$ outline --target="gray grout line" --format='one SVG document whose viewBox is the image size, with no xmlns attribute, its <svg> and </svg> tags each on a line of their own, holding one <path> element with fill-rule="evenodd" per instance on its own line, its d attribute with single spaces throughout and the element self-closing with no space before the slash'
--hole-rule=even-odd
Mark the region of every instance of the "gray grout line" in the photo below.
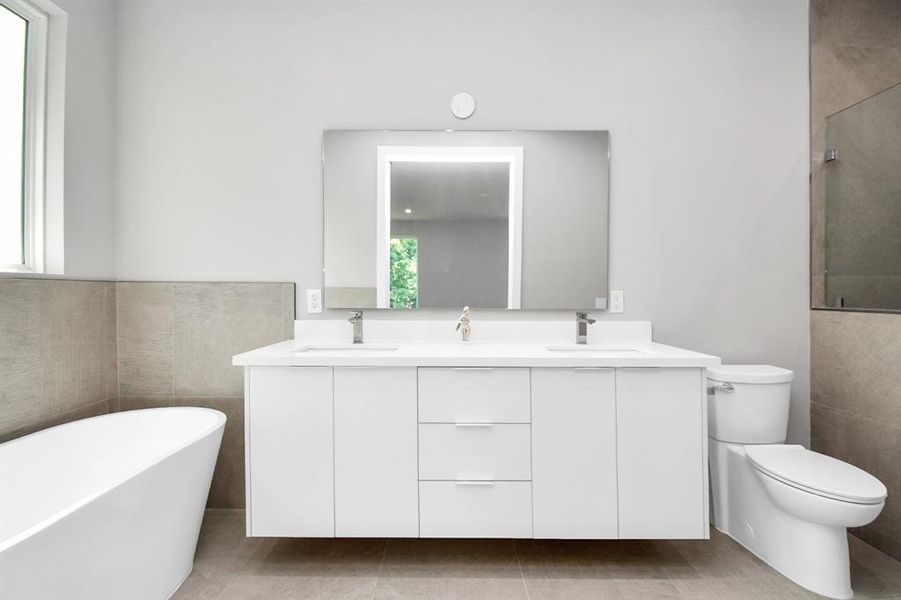
<svg viewBox="0 0 901 600">
<path fill-rule="evenodd" d="M 374 599 L 377 595 L 380 583 L 382 576 L 389 539 L 383 537 L 383 549 L 382 554 L 380 560 L 379 569 L 376 575 L 376 579 L 374 589 L 371 597 Z"/>
<path fill-rule="evenodd" d="M 526 582 L 523 570 L 517 539 L 512 540 L 514 553 L 520 573 L 521 578 L 521 582 L 526 596 L 526 600 L 530 600 L 530 595 L 528 590 L 528 586 Z"/>
<path fill-rule="evenodd" d="M 176 350 L 176 296 L 175 283 L 170 284 L 171 301 L 172 311 L 171 309 L 172 321 L 172 325 L 170 338 L 171 340 L 171 355 L 172 359 L 171 368 L 171 395 L 174 399 L 176 395 L 176 365 L 178 364 Z"/>
<path fill-rule="evenodd" d="M 119 293 L 118 283 L 113 283 L 113 287 L 115 299 L 115 324 L 116 330 L 115 335 L 116 357 L 116 397 L 121 399 L 121 353 L 120 332 L 120 316 Z M 119 406 L 119 410 L 122 410 L 121 400 Z"/>
<path fill-rule="evenodd" d="M 901 426 L 895 424 L 876 417 L 865 414 L 857 413 L 851 411 L 843 407 L 836 407 L 836 406 L 818 401 L 811 400 L 811 405 L 817 404 L 822 409 L 835 413 L 842 417 L 858 419 L 873 422 L 891 429 L 901 429 Z"/>
</svg>

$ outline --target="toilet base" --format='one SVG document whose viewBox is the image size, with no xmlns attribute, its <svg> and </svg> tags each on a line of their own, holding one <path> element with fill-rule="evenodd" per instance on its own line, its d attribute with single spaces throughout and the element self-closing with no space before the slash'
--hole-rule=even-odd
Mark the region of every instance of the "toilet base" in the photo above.
<svg viewBox="0 0 901 600">
<path fill-rule="evenodd" d="M 827 597 L 844 600 L 852 598 L 847 535 L 846 528 L 826 525 L 804 520 L 786 512 L 774 504 L 755 473 L 742 445 L 724 443 L 710 439 L 710 460 L 714 526 L 720 531 L 731 537 L 773 568 L 804 588 Z"/>
</svg>

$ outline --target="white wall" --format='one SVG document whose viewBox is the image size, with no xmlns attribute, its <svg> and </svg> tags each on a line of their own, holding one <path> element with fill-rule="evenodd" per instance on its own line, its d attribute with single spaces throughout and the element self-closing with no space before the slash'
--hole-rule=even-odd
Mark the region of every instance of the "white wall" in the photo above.
<svg viewBox="0 0 901 600">
<path fill-rule="evenodd" d="M 122 279 L 295 280 L 299 290 L 322 285 L 320 137 L 323 129 L 443 129 L 447 128 L 610 129 L 612 146 L 610 287 L 626 291 L 626 319 L 652 319 L 658 340 L 724 356 L 725 361 L 770 362 L 797 371 L 790 435 L 796 441 L 808 440 L 808 62 L 807 3 L 802 0 L 611 2 L 423 2 L 419 3 L 124 1 L 118 9 L 118 156 L 116 274 Z M 462 89 L 476 95 L 476 115 L 463 125 L 449 114 L 448 99 Z"/>
<path fill-rule="evenodd" d="M 67 13 L 67 35 L 64 176 L 64 273 L 66 277 L 111 279 L 114 275 L 114 209 L 113 196 L 115 141 L 114 99 L 116 7 L 112 0 L 54 0 L 55 4 Z"/>
</svg>

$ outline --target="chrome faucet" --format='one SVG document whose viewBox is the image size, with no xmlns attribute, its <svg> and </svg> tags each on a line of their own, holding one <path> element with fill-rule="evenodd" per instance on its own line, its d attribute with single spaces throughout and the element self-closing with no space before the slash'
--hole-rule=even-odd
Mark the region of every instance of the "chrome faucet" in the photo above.
<svg viewBox="0 0 901 600">
<path fill-rule="evenodd" d="M 576 344 L 587 344 L 587 329 L 589 324 L 594 324 L 596 320 L 588 317 L 588 312 L 576 312 L 577 331 L 576 340 Z"/>
<path fill-rule="evenodd" d="M 348 321 L 353 325 L 353 344 L 363 344 L 363 311 L 353 311 Z"/>
</svg>

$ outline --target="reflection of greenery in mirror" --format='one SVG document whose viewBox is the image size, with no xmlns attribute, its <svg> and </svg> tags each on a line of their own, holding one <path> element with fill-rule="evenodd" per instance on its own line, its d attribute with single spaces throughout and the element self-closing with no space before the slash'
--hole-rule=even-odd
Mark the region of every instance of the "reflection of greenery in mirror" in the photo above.
<svg viewBox="0 0 901 600">
<path fill-rule="evenodd" d="M 418 308 L 418 262 L 417 241 L 416 237 L 392 237 L 390 241 L 390 308 Z"/>
</svg>

